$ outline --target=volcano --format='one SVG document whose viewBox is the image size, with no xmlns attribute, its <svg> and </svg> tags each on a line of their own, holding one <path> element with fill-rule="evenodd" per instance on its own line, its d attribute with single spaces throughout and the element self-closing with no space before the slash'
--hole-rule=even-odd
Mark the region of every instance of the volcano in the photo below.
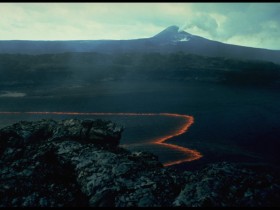
<svg viewBox="0 0 280 210">
<path fill-rule="evenodd" d="M 0 41 L 0 53 L 21 54 L 47 54 L 54 53 L 77 52 L 85 52 L 108 53 L 110 54 L 115 53 L 148 53 L 155 52 L 164 54 L 169 53 L 183 52 L 186 53 L 212 57 L 223 57 L 231 59 L 252 60 L 257 60 L 268 61 L 280 64 L 280 50 L 273 50 L 228 44 L 208 39 L 179 30 L 178 26 L 173 25 L 168 27 L 154 36 L 149 38 L 145 38 L 128 40 L 85 40 L 63 41 L 38 41 L 22 40 Z"/>
</svg>

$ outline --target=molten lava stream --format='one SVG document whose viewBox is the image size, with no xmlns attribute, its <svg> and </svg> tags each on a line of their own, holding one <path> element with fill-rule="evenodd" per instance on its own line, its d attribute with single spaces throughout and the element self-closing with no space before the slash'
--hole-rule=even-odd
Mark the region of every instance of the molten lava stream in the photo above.
<svg viewBox="0 0 280 210">
<path fill-rule="evenodd" d="M 167 140 L 183 134 L 183 133 L 187 132 L 189 128 L 194 122 L 194 118 L 191 116 L 179 114 L 167 113 L 111 113 L 107 112 L 109 113 L 79 112 L 0 112 L 0 114 L 18 114 L 51 115 L 92 115 L 99 116 L 97 115 L 126 116 L 164 116 L 182 118 L 184 119 L 184 124 L 181 126 L 171 134 L 160 137 L 155 139 L 150 143 L 161 145 L 169 148 L 173 150 L 179 151 L 187 155 L 187 157 L 185 158 L 174 161 L 171 161 L 163 164 L 165 167 L 169 166 L 192 161 L 200 159 L 202 156 L 202 154 L 196 150 L 194 150 L 184 147 L 169 143 L 166 143 Z"/>
<path fill-rule="evenodd" d="M 179 151 L 187 155 L 187 157 L 185 158 L 174 161 L 172 161 L 164 163 L 164 166 L 169 166 L 179 164 L 186 162 L 188 162 L 200 159 L 202 156 L 202 154 L 196 150 L 194 150 L 184 147 L 169 143 L 166 143 L 167 140 L 175 137 L 181 135 L 186 132 L 189 128 L 194 122 L 194 118 L 192 116 L 176 114 L 166 113 L 162 113 L 162 115 L 173 117 L 179 117 L 184 118 L 185 122 L 185 123 L 171 134 L 158 138 L 154 140 L 154 144 L 162 145 L 171 149 Z"/>
</svg>

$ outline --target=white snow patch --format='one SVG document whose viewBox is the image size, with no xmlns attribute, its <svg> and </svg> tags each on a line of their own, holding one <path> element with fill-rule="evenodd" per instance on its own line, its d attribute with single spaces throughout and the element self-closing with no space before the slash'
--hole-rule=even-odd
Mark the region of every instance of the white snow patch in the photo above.
<svg viewBox="0 0 280 210">
<path fill-rule="evenodd" d="M 191 40 L 190 39 L 186 37 L 183 38 L 177 41 L 184 42 Z"/>
</svg>

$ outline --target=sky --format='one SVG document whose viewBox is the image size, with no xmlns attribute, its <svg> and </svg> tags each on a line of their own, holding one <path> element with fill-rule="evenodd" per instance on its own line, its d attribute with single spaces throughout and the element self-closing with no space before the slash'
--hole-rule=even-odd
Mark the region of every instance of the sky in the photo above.
<svg viewBox="0 0 280 210">
<path fill-rule="evenodd" d="M 168 27 L 172 25 L 177 25 L 183 30 L 191 34 L 226 43 L 254 47 L 280 50 L 280 3 L 173 3 L 103 3 L 90 2 L 86 3 L 0 3 L 0 40 L 93 40 L 112 39 L 116 40 L 127 39 L 146 38 L 151 37 Z"/>
</svg>

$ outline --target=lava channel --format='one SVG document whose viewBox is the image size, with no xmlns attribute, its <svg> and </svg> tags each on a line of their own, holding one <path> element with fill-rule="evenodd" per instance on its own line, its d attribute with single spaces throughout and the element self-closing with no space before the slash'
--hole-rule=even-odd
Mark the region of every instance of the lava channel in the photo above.
<svg viewBox="0 0 280 210">
<path fill-rule="evenodd" d="M 194 117 L 192 116 L 180 114 L 168 113 L 115 113 L 105 112 L 107 113 L 97 112 L 99 113 L 89 112 L 0 112 L 0 114 L 18 114 L 51 115 L 87 115 L 102 116 L 106 115 L 115 116 L 164 116 L 182 118 L 185 120 L 184 124 L 177 129 L 171 134 L 160 137 L 155 139 L 150 143 L 164 146 L 174 150 L 179 151 L 185 154 L 188 157 L 174 161 L 170 161 L 163 164 L 165 167 L 183 163 L 186 162 L 190 162 L 202 158 L 203 156 L 199 151 L 180 146 L 174 144 L 168 143 L 166 143 L 167 140 L 183 134 L 183 133 L 187 132 L 189 128 L 194 122 Z"/>
</svg>

